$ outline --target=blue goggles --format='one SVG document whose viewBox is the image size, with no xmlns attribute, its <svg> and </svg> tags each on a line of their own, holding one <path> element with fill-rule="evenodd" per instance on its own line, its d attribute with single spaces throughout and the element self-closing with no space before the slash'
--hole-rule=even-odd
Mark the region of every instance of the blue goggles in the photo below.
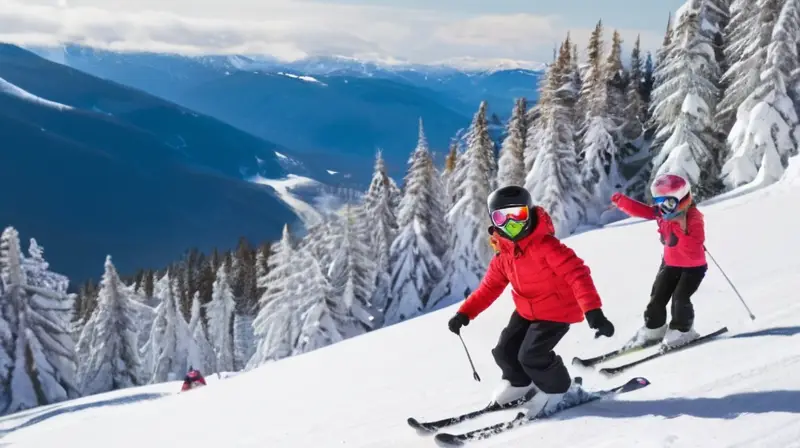
<svg viewBox="0 0 800 448">
<path fill-rule="evenodd" d="M 664 217 L 668 219 L 676 216 L 678 214 L 676 212 L 679 206 L 680 202 L 677 198 L 669 196 L 664 196 L 662 197 L 657 197 L 653 198 L 655 204 L 657 205 L 660 212 Z"/>
</svg>

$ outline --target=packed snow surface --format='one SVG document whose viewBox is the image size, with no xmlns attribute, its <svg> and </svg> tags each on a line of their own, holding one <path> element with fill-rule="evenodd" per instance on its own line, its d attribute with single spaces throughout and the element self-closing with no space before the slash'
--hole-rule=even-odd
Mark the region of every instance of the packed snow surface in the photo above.
<svg viewBox="0 0 800 448">
<path fill-rule="evenodd" d="M 461 342 L 446 327 L 455 306 L 300 356 L 272 363 L 195 391 L 120 405 L 109 405 L 42 417 L 46 411 L 38 410 L 0 420 L 6 434 L 1 443 L 6 447 L 45 447 L 64 446 L 132 448 L 185 446 L 198 447 L 347 447 L 404 448 L 436 446 L 430 436 L 420 436 L 405 423 L 408 416 L 437 419 L 485 405 L 500 373 L 489 354 L 513 307 L 509 296 L 505 295 L 461 332 L 484 381 L 474 382 Z M 650 378 L 651 386 L 612 401 L 596 402 L 560 414 L 556 419 L 531 425 L 472 445 L 476 447 L 739 447 L 800 447 L 800 285 L 800 216 L 791 206 L 800 202 L 800 184 L 784 182 L 753 193 L 702 207 L 707 223 L 707 246 L 749 304 L 758 319 L 752 323 L 726 280 L 713 263 L 695 299 L 697 329 L 704 333 L 728 325 L 728 337 L 647 363 L 611 380 L 570 367 L 572 374 L 581 374 L 588 389 L 620 384 L 634 375 Z M 627 220 L 565 240 L 588 262 L 604 301 L 604 310 L 618 330 L 614 338 L 597 340 L 584 322 L 573 327 L 557 350 L 568 361 L 574 356 L 589 357 L 617 347 L 637 329 L 661 255 L 655 223 Z M 510 418 L 514 411 L 491 415 L 453 428 L 457 432 Z M 114 393 L 133 395 L 161 389 L 161 385 Z M 85 402 L 108 400 L 107 394 L 80 400 Z M 629 355 L 625 361 L 644 355 Z"/>
</svg>

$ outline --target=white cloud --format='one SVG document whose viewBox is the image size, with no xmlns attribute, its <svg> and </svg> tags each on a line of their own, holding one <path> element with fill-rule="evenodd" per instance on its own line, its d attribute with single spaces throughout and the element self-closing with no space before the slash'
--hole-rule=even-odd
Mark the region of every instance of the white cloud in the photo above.
<svg viewBox="0 0 800 448">
<path fill-rule="evenodd" d="M 453 11 L 422 10 L 398 7 L 335 4 L 301 0 L 121 0 L 0 0 L 0 40 L 26 45 L 42 45 L 69 42 L 116 50 L 140 50 L 198 54 L 268 54 L 284 60 L 300 59 L 309 55 L 328 54 L 369 59 L 397 59 L 425 63 L 446 60 L 468 60 L 473 66 L 478 59 L 492 65 L 499 60 L 548 61 L 553 47 L 571 30 L 560 17 L 523 14 L 465 16 Z M 661 38 L 660 33 L 636 30 L 621 30 L 624 39 L 633 40 L 639 32 L 646 47 L 656 48 Z M 576 29 L 570 31 L 581 47 L 588 39 L 589 29 Z"/>
</svg>

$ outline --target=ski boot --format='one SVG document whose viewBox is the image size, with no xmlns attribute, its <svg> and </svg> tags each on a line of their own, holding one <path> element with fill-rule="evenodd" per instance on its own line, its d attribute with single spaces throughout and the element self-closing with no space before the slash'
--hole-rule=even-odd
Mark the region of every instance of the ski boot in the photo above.
<svg viewBox="0 0 800 448">
<path fill-rule="evenodd" d="M 509 381 L 503 380 L 496 390 L 493 393 L 491 403 L 493 404 L 504 405 L 521 399 L 528 400 L 538 391 L 532 382 L 526 386 L 512 386 Z"/>
<path fill-rule="evenodd" d="M 656 328 L 649 328 L 646 326 L 641 327 L 633 337 L 625 344 L 623 348 L 626 349 L 648 345 L 653 345 L 664 338 L 668 329 L 666 322 L 663 326 Z"/>
<path fill-rule="evenodd" d="M 677 329 L 672 329 L 668 329 L 663 337 L 661 344 L 661 350 L 673 349 L 686 344 L 700 337 L 700 334 L 692 328 L 684 332 Z"/>
<path fill-rule="evenodd" d="M 588 393 L 582 389 L 581 383 L 573 379 L 572 383 L 567 391 L 562 393 L 546 393 L 539 391 L 527 402 L 521 406 L 522 411 L 529 417 L 533 417 L 540 414 L 547 415 L 556 411 L 562 403 L 566 403 L 573 399 L 578 398 Z"/>
</svg>

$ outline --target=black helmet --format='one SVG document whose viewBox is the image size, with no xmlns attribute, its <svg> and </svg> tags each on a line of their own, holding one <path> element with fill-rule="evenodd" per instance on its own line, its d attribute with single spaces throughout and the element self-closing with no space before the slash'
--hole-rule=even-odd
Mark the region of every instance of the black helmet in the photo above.
<svg viewBox="0 0 800 448">
<path fill-rule="evenodd" d="M 536 216 L 532 199 L 529 192 L 525 188 L 517 186 L 508 186 L 497 189 L 488 196 L 487 203 L 488 212 L 491 218 L 494 211 L 510 207 L 525 206 L 528 208 L 528 217 L 522 229 L 516 236 L 512 237 L 501 231 L 499 234 L 513 241 L 523 238 L 531 233 L 537 224 Z"/>
</svg>

